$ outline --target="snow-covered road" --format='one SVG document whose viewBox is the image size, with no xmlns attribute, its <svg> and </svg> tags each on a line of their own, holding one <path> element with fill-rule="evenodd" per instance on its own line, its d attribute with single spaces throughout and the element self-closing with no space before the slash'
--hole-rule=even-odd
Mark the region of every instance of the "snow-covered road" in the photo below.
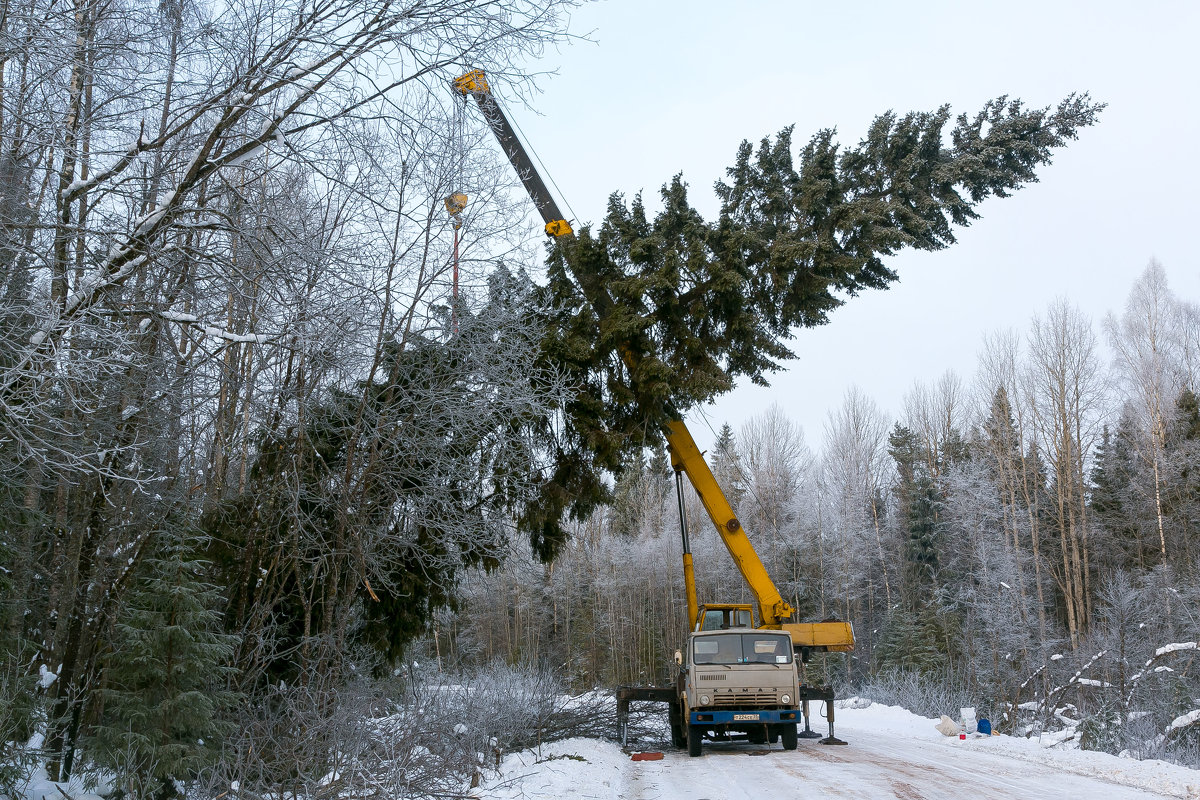
<svg viewBox="0 0 1200 800">
<path fill-rule="evenodd" d="M 1129 800 L 1136 798 L 1170 797 L 1200 800 L 1200 772 L 1155 761 L 1138 762 L 1097 753 L 1043 747 L 1036 741 L 1001 736 L 963 740 L 945 738 L 933 729 L 934 722 L 892 707 L 839 710 L 838 734 L 852 743 L 846 747 L 830 747 L 802 740 L 797 751 L 746 744 L 705 744 L 705 756 L 693 760 L 681 751 L 666 750 L 662 761 L 633 761 L 613 743 L 578 739 L 546 746 L 541 753 L 509 756 L 502 774 L 480 796 L 500 800 L 520 798 L 627 798 L 631 800 L 724 800 L 807 797 L 914 800 L 1000 798 L 1075 800 Z"/>
</svg>

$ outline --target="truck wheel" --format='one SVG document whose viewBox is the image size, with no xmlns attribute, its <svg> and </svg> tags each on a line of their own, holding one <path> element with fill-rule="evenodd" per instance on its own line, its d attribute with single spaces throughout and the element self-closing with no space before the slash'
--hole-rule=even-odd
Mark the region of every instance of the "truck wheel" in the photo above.
<svg viewBox="0 0 1200 800">
<path fill-rule="evenodd" d="M 758 727 L 747 732 L 747 738 L 748 742 L 754 744 L 766 744 L 768 737 L 766 730 L 766 726 L 758 726 Z"/>
<path fill-rule="evenodd" d="M 686 743 L 686 738 L 681 724 L 672 721 L 671 726 L 671 735 L 672 743 L 675 747 L 682 748 Z"/>
<path fill-rule="evenodd" d="M 694 757 L 699 757 L 702 753 L 702 739 L 703 729 L 701 726 L 689 725 L 687 739 L 689 756 Z"/>
<path fill-rule="evenodd" d="M 680 748 L 684 747 L 687 741 L 686 736 L 686 731 L 683 720 L 683 713 L 678 705 L 672 703 L 669 707 L 669 719 L 672 743 L 675 747 Z"/>
<path fill-rule="evenodd" d="M 782 745 L 784 750 L 794 750 L 797 748 L 798 738 L 797 726 L 794 722 L 790 724 L 784 724 L 781 728 L 781 733 Z"/>
</svg>

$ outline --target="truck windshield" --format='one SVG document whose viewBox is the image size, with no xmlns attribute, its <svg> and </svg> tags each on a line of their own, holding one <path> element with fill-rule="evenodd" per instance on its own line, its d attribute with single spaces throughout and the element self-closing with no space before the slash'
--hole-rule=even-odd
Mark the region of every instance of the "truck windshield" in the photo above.
<svg viewBox="0 0 1200 800">
<path fill-rule="evenodd" d="M 789 638 L 783 635 L 768 633 L 730 633 L 711 636 L 695 637 L 693 644 L 694 664 L 737 664 L 748 663 L 781 664 L 791 663 L 792 657 Z"/>
</svg>

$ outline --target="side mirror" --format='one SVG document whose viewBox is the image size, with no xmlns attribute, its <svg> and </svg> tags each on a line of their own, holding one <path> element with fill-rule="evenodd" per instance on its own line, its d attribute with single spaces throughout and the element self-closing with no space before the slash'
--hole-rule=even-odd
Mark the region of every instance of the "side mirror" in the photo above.
<svg viewBox="0 0 1200 800">
<path fill-rule="evenodd" d="M 677 665 L 682 666 L 683 662 L 683 656 L 680 650 L 676 650 L 674 654 L 674 660 Z"/>
</svg>

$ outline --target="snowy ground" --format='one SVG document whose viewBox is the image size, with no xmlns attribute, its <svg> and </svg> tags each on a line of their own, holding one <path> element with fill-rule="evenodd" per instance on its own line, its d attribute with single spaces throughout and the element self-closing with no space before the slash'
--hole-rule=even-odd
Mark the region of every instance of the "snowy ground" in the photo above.
<svg viewBox="0 0 1200 800">
<path fill-rule="evenodd" d="M 837 735 L 851 743 L 846 747 L 830 747 L 801 739 L 798 750 L 786 753 L 778 746 L 705 743 L 704 757 L 693 759 L 683 752 L 667 749 L 661 761 L 633 761 L 612 742 L 575 739 L 544 746 L 540 752 L 509 755 L 500 774 L 479 795 L 490 800 L 597 798 L 684 800 L 729 800 L 772 797 L 895 798 L 902 800 L 934 800 L 940 798 L 1051 798 L 1058 800 L 1127 800 L 1158 797 L 1200 799 L 1200 772 L 1158 761 L 1135 761 L 1098 753 L 1044 746 L 1039 741 L 999 736 L 961 740 L 944 737 L 933 728 L 935 723 L 898 708 L 873 705 L 862 709 L 838 709 Z"/>
</svg>

